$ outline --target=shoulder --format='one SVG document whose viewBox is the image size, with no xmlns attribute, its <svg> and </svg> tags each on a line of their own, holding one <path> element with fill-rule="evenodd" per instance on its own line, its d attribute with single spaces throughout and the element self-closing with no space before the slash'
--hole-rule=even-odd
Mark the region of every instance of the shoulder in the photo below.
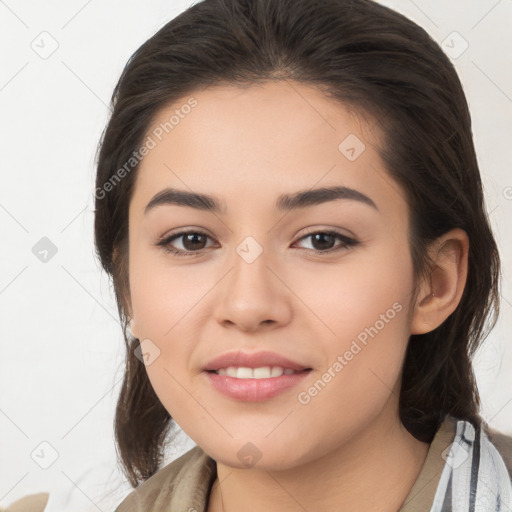
<svg viewBox="0 0 512 512">
<path fill-rule="evenodd" d="M 115 512 L 134 512 L 143 511 L 162 512 L 194 509 L 203 510 L 208 498 L 213 482 L 216 477 L 216 462 L 204 452 L 199 446 L 195 446 L 180 457 L 165 466 L 131 492 L 116 509 Z"/>
<path fill-rule="evenodd" d="M 21 498 L 15 502 L 10 504 L 7 508 L 0 507 L 0 512 L 43 512 L 47 504 L 49 497 L 49 493 L 38 493 L 25 496 Z"/>
<path fill-rule="evenodd" d="M 494 446 L 497 450 L 501 456 L 504 462 L 512 481 L 512 436 L 503 433 L 493 428 L 485 423 L 483 427 L 490 441 Z"/>
</svg>

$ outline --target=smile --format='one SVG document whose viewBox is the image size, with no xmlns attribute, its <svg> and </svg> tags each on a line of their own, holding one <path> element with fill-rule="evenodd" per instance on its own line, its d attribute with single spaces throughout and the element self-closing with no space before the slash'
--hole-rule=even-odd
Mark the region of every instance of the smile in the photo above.
<svg viewBox="0 0 512 512">
<path fill-rule="evenodd" d="M 268 366 L 264 366 L 256 368 L 242 367 L 235 367 L 231 366 L 226 368 L 221 368 L 214 372 L 218 375 L 226 375 L 230 377 L 241 379 L 259 379 L 279 377 L 283 375 L 289 375 L 299 373 L 293 369 L 276 366 L 272 367 Z"/>
<path fill-rule="evenodd" d="M 280 367 L 262 367 L 258 368 L 234 367 L 229 367 L 215 371 L 209 371 L 203 372 L 210 384 L 214 389 L 227 397 L 246 402 L 256 402 L 270 399 L 299 384 L 312 370 L 308 369 L 297 371 Z M 227 373 L 222 374 L 223 370 Z"/>
</svg>

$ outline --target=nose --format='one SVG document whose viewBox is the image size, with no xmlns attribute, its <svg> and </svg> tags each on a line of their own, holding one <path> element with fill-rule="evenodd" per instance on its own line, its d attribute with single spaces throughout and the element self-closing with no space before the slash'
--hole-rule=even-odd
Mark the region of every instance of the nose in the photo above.
<svg viewBox="0 0 512 512">
<path fill-rule="evenodd" d="M 287 276 L 275 259 L 268 258 L 268 253 L 257 244 L 250 241 L 246 244 L 241 243 L 230 262 L 230 270 L 223 280 L 223 284 L 218 291 L 218 300 L 214 313 L 216 320 L 225 327 L 236 327 L 242 331 L 253 332 L 263 328 L 274 328 L 281 327 L 290 322 L 292 315 L 292 304 L 293 294 L 286 284 Z"/>
</svg>

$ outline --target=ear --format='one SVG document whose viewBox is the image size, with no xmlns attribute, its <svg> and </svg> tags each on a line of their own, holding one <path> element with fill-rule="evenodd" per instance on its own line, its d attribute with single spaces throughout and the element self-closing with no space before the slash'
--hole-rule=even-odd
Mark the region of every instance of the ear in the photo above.
<svg viewBox="0 0 512 512">
<path fill-rule="evenodd" d="M 137 328 L 134 319 L 132 318 L 129 323 L 129 329 L 132 335 L 136 338 L 140 339 L 140 338 L 137 332 Z"/>
<path fill-rule="evenodd" d="M 432 243 L 429 252 L 434 265 L 427 281 L 423 280 L 416 298 L 411 325 L 411 334 L 423 334 L 431 331 L 441 325 L 456 308 L 462 296 L 466 282 L 467 276 L 469 240 L 466 232 L 458 228 L 450 231 Z"/>
</svg>

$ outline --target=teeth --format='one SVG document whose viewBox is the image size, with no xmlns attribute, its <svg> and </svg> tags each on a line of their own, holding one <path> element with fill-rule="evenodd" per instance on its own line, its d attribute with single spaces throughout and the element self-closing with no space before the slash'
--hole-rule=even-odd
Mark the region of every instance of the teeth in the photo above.
<svg viewBox="0 0 512 512">
<path fill-rule="evenodd" d="M 239 367 L 231 367 L 220 369 L 214 373 L 221 375 L 225 375 L 241 379 L 247 379 L 252 378 L 259 379 L 275 377 L 279 377 L 283 375 L 288 375 L 298 373 L 291 369 L 285 369 L 281 367 L 272 367 L 266 366 L 264 367 L 255 368 Z"/>
</svg>

